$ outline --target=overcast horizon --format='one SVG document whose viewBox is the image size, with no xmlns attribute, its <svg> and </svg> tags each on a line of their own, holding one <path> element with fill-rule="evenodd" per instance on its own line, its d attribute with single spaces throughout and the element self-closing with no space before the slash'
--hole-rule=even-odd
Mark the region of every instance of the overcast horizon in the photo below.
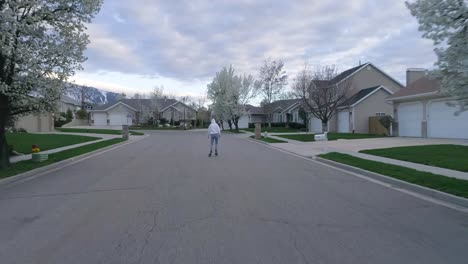
<svg viewBox="0 0 468 264">
<path fill-rule="evenodd" d="M 88 27 L 91 42 L 85 53 L 89 60 L 83 65 L 85 70 L 77 73 L 72 79 L 78 84 L 91 86 L 105 90 L 130 94 L 150 92 L 156 85 L 163 85 L 167 94 L 201 96 L 206 90 L 206 86 L 220 68 L 232 64 L 239 74 L 251 74 L 256 76 L 258 69 L 266 58 L 283 59 L 291 83 L 296 72 L 307 62 L 312 66 L 335 64 L 342 71 L 366 62 L 371 62 L 404 84 L 406 68 L 431 68 L 436 60 L 431 41 L 422 39 L 416 19 L 411 16 L 403 1 L 398 2 L 389 0 L 375 1 L 356 0 L 352 1 L 326 1 L 312 4 L 307 1 L 250 1 L 246 0 L 232 1 L 167 1 L 135 0 L 131 2 L 120 0 L 105 0 L 101 11 Z"/>
</svg>

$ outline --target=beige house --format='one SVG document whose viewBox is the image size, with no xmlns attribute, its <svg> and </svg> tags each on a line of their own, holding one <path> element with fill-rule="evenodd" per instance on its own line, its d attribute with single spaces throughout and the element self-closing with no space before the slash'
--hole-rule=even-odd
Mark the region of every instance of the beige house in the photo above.
<svg viewBox="0 0 468 264">
<path fill-rule="evenodd" d="M 21 117 L 16 120 L 14 124 L 14 128 L 19 129 L 24 129 L 28 132 L 32 133 L 41 132 L 50 132 L 54 131 L 54 119 L 52 114 L 46 113 L 44 114 L 30 114 L 26 116 Z"/>
<path fill-rule="evenodd" d="M 393 115 L 393 107 L 386 99 L 391 95 L 404 87 L 404 85 L 371 63 L 365 63 L 365 64 L 349 69 L 336 76 L 332 81 L 335 85 L 349 85 L 350 99 L 342 106 L 337 114 L 333 116 L 328 125 L 328 131 L 332 132 L 351 133 L 369 133 L 369 117 L 376 116 Z M 321 130 L 321 123 L 316 121 L 311 126 L 311 131 L 316 131 Z M 316 127 L 314 126 L 320 126 L 320 129 Z"/>
<path fill-rule="evenodd" d="M 81 103 L 78 101 L 68 96 L 64 95 L 62 95 L 59 102 L 58 101 L 57 111 L 60 112 L 66 112 L 69 110 L 70 110 L 74 113 L 79 110 L 81 109 Z"/>
<path fill-rule="evenodd" d="M 393 107 L 395 123 L 393 127 L 393 131 L 394 135 L 405 137 L 442 138 L 468 139 L 468 111 L 461 111 L 455 99 L 448 97 L 441 92 L 440 81 L 428 78 L 425 74 L 425 69 L 407 69 L 407 88 L 400 90 L 386 100 L 393 103 Z"/>
<path fill-rule="evenodd" d="M 196 120 L 196 110 L 174 99 L 123 99 L 115 103 L 107 104 L 95 107 L 90 112 L 91 125 L 98 126 L 108 126 L 133 125 L 146 123 L 150 118 L 157 119 L 165 118 L 168 121 L 187 121 L 187 122 Z"/>
</svg>

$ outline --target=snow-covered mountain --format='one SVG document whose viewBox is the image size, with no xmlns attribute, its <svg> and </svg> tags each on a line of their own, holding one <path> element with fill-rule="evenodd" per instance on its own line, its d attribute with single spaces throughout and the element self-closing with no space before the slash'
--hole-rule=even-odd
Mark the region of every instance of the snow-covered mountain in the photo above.
<svg viewBox="0 0 468 264">
<path fill-rule="evenodd" d="M 121 98 L 121 94 L 113 92 L 106 91 L 93 87 L 79 85 L 75 84 L 67 83 L 65 85 L 64 94 L 80 102 L 81 102 L 81 98 L 83 93 L 85 93 L 85 97 L 87 102 L 97 105 L 109 103 L 113 103 L 117 101 Z"/>
</svg>

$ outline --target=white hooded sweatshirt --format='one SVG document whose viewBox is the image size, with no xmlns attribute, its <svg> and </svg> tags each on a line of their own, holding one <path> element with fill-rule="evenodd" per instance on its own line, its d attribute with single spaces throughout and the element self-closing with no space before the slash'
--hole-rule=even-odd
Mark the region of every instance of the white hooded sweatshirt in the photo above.
<svg viewBox="0 0 468 264">
<path fill-rule="evenodd" d="M 208 134 L 211 135 L 217 134 L 220 135 L 220 128 L 216 122 L 214 118 L 213 120 L 212 118 L 210 126 L 208 128 Z"/>
</svg>

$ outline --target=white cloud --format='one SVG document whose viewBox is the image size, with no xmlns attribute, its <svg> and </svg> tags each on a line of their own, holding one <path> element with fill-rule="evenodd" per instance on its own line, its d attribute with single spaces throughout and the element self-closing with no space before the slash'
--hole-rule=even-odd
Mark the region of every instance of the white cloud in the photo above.
<svg viewBox="0 0 468 264">
<path fill-rule="evenodd" d="M 430 67 L 435 60 L 430 42 L 422 40 L 415 20 L 406 8 L 403 1 L 385 0 L 316 1 L 304 0 L 278 1 L 264 0 L 219 1 L 195 0 L 164 1 L 160 0 L 114 0 L 105 2 L 101 12 L 89 29 L 91 40 L 88 53 L 89 60 L 85 65 L 87 75 L 100 71 L 107 71 L 118 80 L 118 73 L 125 78 L 132 75 L 131 81 L 115 83 L 115 80 L 105 80 L 107 84 L 114 83 L 131 90 L 152 88 L 149 84 L 156 80 L 175 89 L 189 93 L 202 93 L 206 84 L 222 66 L 233 64 L 239 73 L 256 73 L 266 57 L 282 58 L 291 80 L 306 60 L 313 65 L 324 64 L 335 64 L 342 70 L 355 66 L 360 61 L 365 62 L 370 61 L 401 80 L 407 67 Z M 101 75 L 91 78 L 99 81 Z M 139 78 L 146 81 L 141 86 Z"/>
</svg>

